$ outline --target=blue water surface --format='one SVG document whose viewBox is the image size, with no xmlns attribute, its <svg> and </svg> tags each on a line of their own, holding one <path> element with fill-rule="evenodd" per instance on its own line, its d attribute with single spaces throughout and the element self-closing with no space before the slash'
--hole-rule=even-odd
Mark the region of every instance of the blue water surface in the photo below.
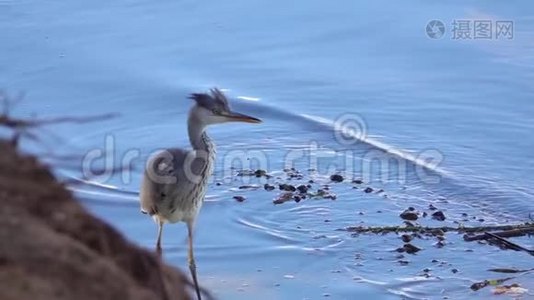
<svg viewBox="0 0 534 300">
<path fill-rule="evenodd" d="M 47 118 L 120 113 L 115 119 L 83 124 L 54 124 L 38 130 L 40 142 L 28 140 L 22 144 L 54 167 L 59 178 L 81 180 L 87 172 L 83 160 L 92 154 L 107 153 L 108 165 L 122 168 L 129 154 L 135 157 L 125 171 L 110 176 L 94 176 L 71 187 L 90 211 L 114 225 L 137 244 L 152 250 L 157 229 L 151 219 L 139 213 L 137 195 L 144 160 L 158 148 L 188 146 L 186 116 L 192 101 L 186 95 L 216 86 L 226 90 L 234 108 L 265 120 L 261 125 L 226 124 L 209 129 L 218 147 L 218 161 L 205 204 L 194 231 L 200 282 L 221 299 L 484 299 L 491 294 L 491 287 L 474 293 L 468 287 L 475 282 L 503 275 L 488 272 L 490 268 L 505 267 L 530 268 L 528 253 L 503 251 L 487 244 L 467 243 L 455 232 L 446 234 L 446 247 L 437 248 L 435 238 L 416 239 L 413 243 L 424 249 L 415 255 L 401 254 L 394 250 L 403 244 L 397 235 L 353 235 L 341 229 L 349 226 L 402 225 L 398 214 L 410 206 L 426 212 L 430 203 L 446 213 L 447 221 L 419 220 L 425 226 L 465 226 L 524 222 L 534 210 L 534 4 L 527 1 L 232 1 L 232 2 L 199 2 L 199 1 L 81 1 L 0 0 L 0 88 L 14 98 L 20 91 L 26 96 L 12 109 L 13 116 Z M 293 166 L 305 174 L 300 184 L 314 179 L 314 190 L 328 183 L 337 200 L 306 200 L 273 206 L 278 191 L 267 192 L 261 187 L 267 180 L 236 176 L 237 168 L 257 167 L 245 164 L 258 157 L 264 158 L 258 165 L 274 176 L 268 182 L 275 184 L 287 181 L 283 169 Z M 167 226 L 164 232 L 165 260 L 186 271 L 185 225 Z M 489 21 L 494 28 L 491 39 L 455 39 L 454 20 L 468 20 L 474 36 L 474 21 Z M 428 37 L 426 27 L 431 20 L 443 21 L 445 32 L 439 40 Z M 364 187 L 346 181 L 338 184 L 330 183 L 329 174 L 340 173 L 348 178 L 365 178 Z M 496 36 L 497 22 L 513 22 L 512 35 Z M 526 274 L 513 280 L 528 289 L 533 289 L 533 275 Z M 528 237 L 513 240 L 528 247 L 534 246 Z M 245 165 L 232 165 L 228 158 L 238 156 Z M 370 186 L 383 193 L 363 193 L 362 188 Z M 247 201 L 238 204 L 233 195 L 246 195 Z M 244 184 L 257 184 L 258 189 L 239 189 Z M 96 167 L 106 167 L 103 159 L 96 161 Z M 335 129 L 354 128 L 350 134 Z M 380 162 L 391 160 L 388 170 Z M 319 158 L 313 167 L 310 158 Z"/>
</svg>

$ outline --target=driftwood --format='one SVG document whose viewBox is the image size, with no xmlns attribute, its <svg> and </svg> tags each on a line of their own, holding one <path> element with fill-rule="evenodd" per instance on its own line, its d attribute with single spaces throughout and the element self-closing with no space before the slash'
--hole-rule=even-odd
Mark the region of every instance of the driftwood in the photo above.
<svg viewBox="0 0 534 300">
<path fill-rule="evenodd" d="M 358 234 L 365 233 L 383 234 L 390 233 L 419 233 L 423 234 L 441 231 L 442 232 L 454 232 L 470 234 L 479 233 L 483 233 L 491 231 L 501 231 L 498 235 L 502 234 L 507 237 L 516 236 L 520 236 L 530 234 L 534 234 L 534 223 L 523 223 L 525 224 L 507 225 L 497 225 L 479 226 L 467 227 L 461 226 L 457 227 L 449 226 L 434 227 L 416 226 L 375 226 L 377 227 L 354 226 L 345 228 L 346 231 Z M 466 236 L 464 236 L 465 241 L 477 240 L 477 238 Z"/>
</svg>

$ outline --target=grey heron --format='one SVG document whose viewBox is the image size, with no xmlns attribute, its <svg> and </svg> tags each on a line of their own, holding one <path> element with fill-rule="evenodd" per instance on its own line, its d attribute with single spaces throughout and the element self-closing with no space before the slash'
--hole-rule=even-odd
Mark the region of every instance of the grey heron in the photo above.
<svg viewBox="0 0 534 300">
<path fill-rule="evenodd" d="M 192 149 L 188 150 L 177 148 L 166 149 L 158 153 L 149 159 L 146 166 L 141 185 L 140 196 L 141 212 L 151 215 L 158 226 L 156 252 L 161 256 L 161 240 L 163 225 L 167 223 L 185 222 L 188 230 L 188 263 L 198 299 L 201 299 L 197 278 L 193 247 L 193 228 L 197 216 L 200 210 L 206 193 L 208 180 L 213 171 L 216 151 L 214 144 L 206 132 L 206 128 L 211 125 L 235 121 L 239 122 L 260 123 L 259 119 L 243 114 L 232 111 L 224 94 L 218 88 L 212 88 L 209 93 L 193 93 L 189 98 L 196 101 L 189 112 L 187 124 L 189 137 Z"/>
</svg>

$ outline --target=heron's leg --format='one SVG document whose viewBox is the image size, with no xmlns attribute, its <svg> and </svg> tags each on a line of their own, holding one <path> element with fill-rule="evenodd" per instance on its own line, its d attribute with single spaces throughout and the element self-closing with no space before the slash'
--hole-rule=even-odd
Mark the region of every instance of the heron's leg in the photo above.
<svg viewBox="0 0 534 300">
<path fill-rule="evenodd" d="M 196 266 L 194 257 L 193 244 L 193 222 L 192 221 L 188 222 L 187 221 L 188 233 L 188 245 L 189 249 L 188 254 L 188 261 L 191 274 L 195 287 L 196 293 L 198 300 L 201 300 L 200 290 L 199 288 L 196 271 Z"/>
<path fill-rule="evenodd" d="M 156 245 L 156 252 L 160 258 L 162 255 L 161 239 L 163 227 L 163 222 L 159 220 L 158 221 L 158 233 Z"/>
</svg>

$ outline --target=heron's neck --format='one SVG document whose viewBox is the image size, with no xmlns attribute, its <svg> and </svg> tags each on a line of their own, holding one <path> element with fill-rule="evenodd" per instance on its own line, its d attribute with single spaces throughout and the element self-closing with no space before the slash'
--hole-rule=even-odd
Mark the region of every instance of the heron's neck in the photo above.
<svg viewBox="0 0 534 300">
<path fill-rule="evenodd" d="M 206 127 L 205 125 L 195 120 L 194 117 L 190 116 L 188 122 L 188 131 L 190 142 L 194 150 L 202 150 L 210 153 L 215 152 L 214 145 L 209 137 L 205 131 Z"/>
</svg>

